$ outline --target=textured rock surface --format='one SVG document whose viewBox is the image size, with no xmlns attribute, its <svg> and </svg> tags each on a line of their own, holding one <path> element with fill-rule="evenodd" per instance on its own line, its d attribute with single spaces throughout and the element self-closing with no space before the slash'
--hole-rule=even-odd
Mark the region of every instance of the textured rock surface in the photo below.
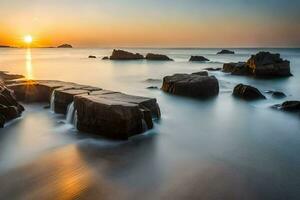
<svg viewBox="0 0 300 200">
<path fill-rule="evenodd" d="M 247 100 L 253 100 L 262 99 L 266 99 L 266 98 L 258 89 L 248 85 L 239 84 L 234 88 L 233 95 L 239 98 L 241 98 Z"/>
<path fill-rule="evenodd" d="M 164 77 L 163 81 L 162 90 L 169 93 L 177 95 L 187 96 L 199 98 L 203 98 L 210 97 L 218 95 L 219 91 L 219 84 L 217 79 L 213 76 L 202 75 L 194 74 L 174 74 L 176 75 L 168 76 Z"/>
<path fill-rule="evenodd" d="M 203 56 L 190 56 L 192 57 L 188 60 L 191 61 L 195 61 L 202 62 L 209 61 L 209 59 L 208 59 Z"/>
<path fill-rule="evenodd" d="M 155 99 L 128 95 L 122 93 L 106 90 L 100 88 L 59 81 L 35 81 L 29 82 L 21 81 L 17 81 L 10 84 L 9 87 L 16 92 L 18 99 L 30 102 L 50 102 L 51 96 L 54 97 L 54 112 L 59 113 L 66 114 L 68 106 L 74 101 L 74 106 L 77 113 L 77 126 L 78 130 L 96 134 L 113 139 L 127 139 L 131 136 L 142 133 L 148 129 L 153 128 L 153 118 L 160 118 L 160 109 Z"/>
<path fill-rule="evenodd" d="M 158 61 L 172 61 L 174 60 L 165 55 L 158 54 L 148 53 L 145 58 L 145 59 L 149 60 Z"/>
<path fill-rule="evenodd" d="M 246 75 L 250 76 L 267 77 L 285 77 L 290 76 L 292 75 L 290 71 L 290 65 L 289 61 L 284 60 L 280 58 L 280 54 L 272 54 L 268 52 L 259 52 L 258 54 L 254 55 L 252 55 L 250 59 L 246 62 L 232 63 L 225 63 L 223 66 L 223 72 L 230 73 L 233 75 Z"/>
<path fill-rule="evenodd" d="M 128 51 L 118 50 L 114 49 L 111 56 L 110 57 L 111 60 L 135 60 L 144 59 L 144 56 L 140 54 L 136 53 L 126 52 Z"/>
</svg>

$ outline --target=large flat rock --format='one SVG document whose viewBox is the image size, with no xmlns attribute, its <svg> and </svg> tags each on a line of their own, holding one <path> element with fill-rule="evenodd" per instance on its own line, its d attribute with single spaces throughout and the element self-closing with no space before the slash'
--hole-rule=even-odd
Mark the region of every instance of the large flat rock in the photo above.
<svg viewBox="0 0 300 200">
<path fill-rule="evenodd" d="M 153 118 L 160 118 L 160 110 L 158 105 L 156 99 L 129 95 L 122 93 L 89 86 L 66 82 L 56 81 L 33 81 L 29 82 L 23 81 L 15 81 L 8 85 L 9 88 L 14 91 L 19 101 L 20 100 L 30 102 L 52 102 L 54 105 L 54 110 L 56 113 L 67 114 L 67 110 L 69 105 L 74 101 L 74 109 L 76 110 L 77 118 L 77 125 L 78 130 L 96 134 L 113 139 L 127 139 L 132 136 L 143 133 L 148 129 L 153 128 Z"/>
</svg>

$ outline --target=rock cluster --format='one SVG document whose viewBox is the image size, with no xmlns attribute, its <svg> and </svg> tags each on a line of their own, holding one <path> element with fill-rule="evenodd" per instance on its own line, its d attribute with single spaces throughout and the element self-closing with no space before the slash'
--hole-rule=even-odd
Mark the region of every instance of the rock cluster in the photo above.
<svg viewBox="0 0 300 200">
<path fill-rule="evenodd" d="M 145 130 L 153 128 L 153 118 L 160 118 L 160 109 L 155 99 L 128 95 L 118 92 L 104 90 L 100 88 L 59 81 L 33 81 L 29 83 L 24 81 L 17 81 L 7 86 L 14 91 L 18 100 L 21 100 L 29 102 L 48 102 L 53 101 L 54 109 L 55 113 L 67 114 L 68 107 L 73 101 L 77 117 L 77 123 L 76 125 L 78 130 L 99 135 L 113 139 L 127 139 L 132 136 L 143 133 Z"/>
<path fill-rule="evenodd" d="M 198 98 L 205 98 L 214 96 L 218 95 L 219 91 L 219 84 L 217 79 L 213 76 L 208 76 L 207 72 L 199 72 L 201 73 L 185 74 L 174 74 L 176 75 L 168 76 L 164 77 L 163 81 L 162 90 L 169 93 L 176 95 L 186 96 Z"/>
<path fill-rule="evenodd" d="M 247 85 L 239 84 L 234 88 L 233 95 L 236 97 L 241 98 L 247 100 L 251 100 L 266 99 L 266 98 L 257 88 Z"/>
<path fill-rule="evenodd" d="M 267 52 L 259 52 L 258 54 L 254 55 L 252 55 L 250 59 L 246 62 L 232 63 L 225 63 L 223 66 L 223 72 L 230 73 L 233 75 L 260 76 L 258 77 L 285 77 L 290 76 L 292 75 L 290 71 L 290 62 L 281 58 L 280 59 L 280 54 L 274 54 Z"/>
<path fill-rule="evenodd" d="M 209 61 L 209 59 L 208 59 L 203 56 L 191 56 L 189 60 L 191 62 L 197 61 L 198 62 L 202 62 Z"/>
</svg>

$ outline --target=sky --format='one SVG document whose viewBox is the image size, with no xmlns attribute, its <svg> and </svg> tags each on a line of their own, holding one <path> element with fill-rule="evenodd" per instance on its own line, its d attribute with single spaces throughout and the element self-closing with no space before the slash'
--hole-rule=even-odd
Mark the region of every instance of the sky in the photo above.
<svg viewBox="0 0 300 200">
<path fill-rule="evenodd" d="M 31 34 L 34 40 L 32 45 L 41 47 L 54 46 L 64 43 L 68 43 L 78 47 L 300 47 L 300 0 L 177 0 L 0 0 L 0 45 L 20 46 L 24 45 L 23 37 Z"/>
</svg>

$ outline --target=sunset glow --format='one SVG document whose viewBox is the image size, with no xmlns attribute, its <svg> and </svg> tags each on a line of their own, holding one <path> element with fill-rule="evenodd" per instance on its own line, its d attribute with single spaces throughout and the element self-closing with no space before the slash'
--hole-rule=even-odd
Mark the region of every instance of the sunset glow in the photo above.
<svg viewBox="0 0 300 200">
<path fill-rule="evenodd" d="M 33 39 L 31 35 L 28 35 L 24 36 L 24 42 L 27 44 L 31 44 L 33 40 Z"/>
</svg>

